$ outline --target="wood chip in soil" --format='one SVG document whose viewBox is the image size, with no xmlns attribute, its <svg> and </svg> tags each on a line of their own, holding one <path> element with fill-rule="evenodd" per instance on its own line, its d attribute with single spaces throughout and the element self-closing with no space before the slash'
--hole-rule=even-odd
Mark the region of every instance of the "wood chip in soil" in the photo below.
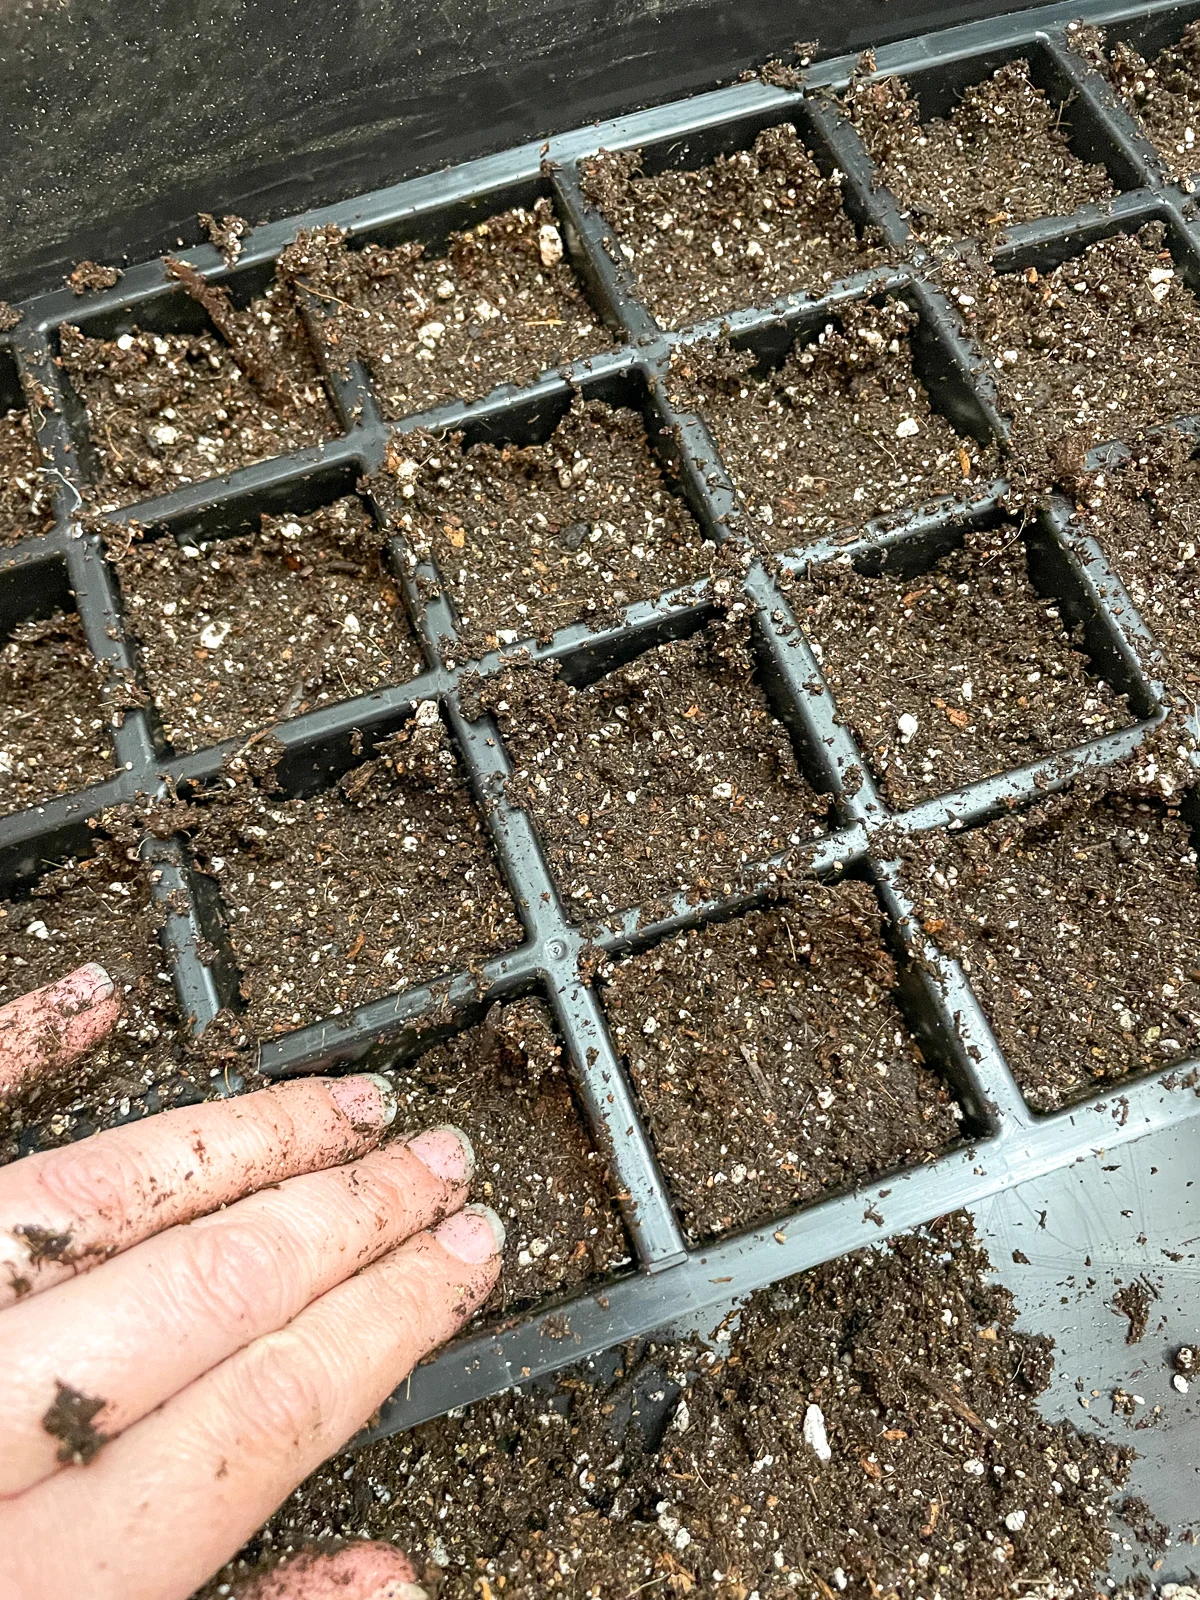
<svg viewBox="0 0 1200 1600">
<path fill-rule="evenodd" d="M 514 770 L 507 788 L 511 800 L 531 812 L 571 915 L 585 921 L 687 889 L 699 895 L 730 893 L 750 865 L 823 832 L 827 803 L 802 777 L 787 733 L 770 712 L 754 674 L 744 626 L 716 625 L 691 639 L 659 646 L 584 689 L 569 686 L 549 668 L 517 669 L 482 685 L 480 703 L 496 712 Z"/>
<path fill-rule="evenodd" d="M 1055 105 L 1031 79 L 1027 60 L 1014 60 L 997 69 L 991 77 L 966 89 L 948 116 L 922 121 L 918 95 L 904 79 L 857 80 L 845 94 L 847 109 L 882 177 L 917 236 L 928 239 L 986 234 L 1043 217 L 1065 217 L 1082 206 L 1112 198 L 1116 192 L 1104 166 L 1082 162 L 1070 149 L 1070 110 Z"/>
<path fill-rule="evenodd" d="M 987 488 L 1000 470 L 995 450 L 959 434 L 933 406 L 913 367 L 910 339 L 918 319 L 905 303 L 890 298 L 882 307 L 863 302 L 848 307 L 809 343 L 797 343 L 779 368 L 758 368 L 751 353 L 699 345 L 676 353 L 673 362 L 673 397 L 678 405 L 702 412 L 750 516 L 752 537 L 761 547 L 777 551 L 804 545 L 877 518 L 947 496 L 971 498 Z"/>
<path fill-rule="evenodd" d="M 97 835 L 94 854 L 55 866 L 29 888 L 0 903 L 0 1004 L 59 979 L 85 963 L 99 962 L 114 981 L 122 1002 L 121 1015 L 109 1036 L 87 1055 L 54 1067 L 4 1112 L 0 1159 L 11 1159 L 18 1153 L 17 1138 L 24 1126 L 37 1126 L 37 1147 L 46 1148 L 112 1122 L 147 1088 L 189 1070 L 181 1058 L 178 1016 L 169 965 L 156 935 L 162 917 L 150 899 L 147 869 L 137 860 L 135 838 L 122 833 L 119 838 Z"/>
<path fill-rule="evenodd" d="M 628 1244 L 608 1187 L 604 1164 L 590 1142 L 565 1074 L 563 1054 L 546 1006 L 533 998 L 491 1007 L 484 1021 L 388 1073 L 401 1102 L 395 1129 L 400 1134 L 448 1122 L 463 1129 L 473 1142 L 477 1163 L 472 1198 L 496 1208 L 507 1229 L 503 1274 L 485 1310 L 513 1310 L 604 1273 L 628 1259 Z"/>
<path fill-rule="evenodd" d="M 899 809 L 1130 724 L 1128 706 L 1095 672 L 1064 626 L 1058 605 L 1035 590 L 1028 570 L 1026 545 L 1012 524 L 966 534 L 963 544 L 923 571 L 869 575 L 841 563 L 819 566 L 791 587 L 791 599 L 834 696 L 839 717 L 849 725 L 889 804 Z"/>
<path fill-rule="evenodd" d="M 1028 814 L 999 820 L 966 834 L 906 841 L 907 874 L 927 932 L 962 963 L 1016 1078 L 1037 1111 L 1053 1110 L 1089 1088 L 1194 1055 L 1200 1047 L 1200 891 L 1194 842 L 1178 813 L 1160 804 L 1116 794 L 1094 801 L 1082 795 L 1056 797 Z"/>
<path fill-rule="evenodd" d="M 116 558 L 127 624 L 137 641 L 141 669 L 152 694 L 165 737 L 176 750 L 190 750 L 248 733 L 279 719 L 405 681 L 419 673 L 424 663 L 394 582 L 381 563 L 382 535 L 361 500 L 351 495 L 304 516 L 263 516 L 259 532 L 179 547 L 169 536 L 131 544 Z"/>
<path fill-rule="evenodd" d="M 1069 44 L 1108 80 L 1121 104 L 1139 124 L 1162 157 L 1171 181 L 1186 182 L 1200 169 L 1200 146 L 1198 140 L 1200 109 L 1200 21 L 1194 21 L 1184 30 L 1178 42 L 1162 49 L 1152 62 L 1145 59 L 1134 45 L 1121 39 L 1109 46 L 1105 29 L 1080 22 L 1067 26 Z"/>
<path fill-rule="evenodd" d="M 40 461 L 28 412 L 21 408 L 0 412 L 0 544 L 8 544 L 45 532 L 49 526 L 53 515 L 53 478 L 39 470 Z"/>
<path fill-rule="evenodd" d="M 1015 466 L 1039 480 L 1062 478 L 1069 467 L 1078 470 L 1088 449 L 1113 439 L 1129 439 L 1146 427 L 1200 411 L 1200 308 L 1170 256 L 1164 225 L 1153 222 L 1134 234 L 1119 234 L 1095 244 L 1047 274 L 1034 268 L 999 276 L 961 262 L 945 264 L 943 276 L 967 326 L 982 345 L 999 390 L 1000 409 L 1011 417 Z"/>
<path fill-rule="evenodd" d="M 597 626 L 614 620 L 625 607 L 697 578 L 710 567 L 715 546 L 706 543 L 684 504 L 667 487 L 637 412 L 578 400 L 543 445 L 479 444 L 463 452 L 457 442 L 419 433 L 404 435 L 402 451 L 392 451 L 378 489 L 415 558 L 435 561 L 456 610 L 463 652 L 472 657 L 535 635 L 541 640 L 581 619 Z"/>
<path fill-rule="evenodd" d="M 602 971 L 604 998 L 618 1044 L 648 1116 L 657 1152 L 686 1228 L 694 1241 L 779 1216 L 822 1193 L 934 1155 L 957 1137 L 959 1107 L 924 1059 L 895 1001 L 896 966 L 884 946 L 879 906 L 867 885 L 851 881 L 833 889 L 816 884 L 790 891 L 777 907 L 722 924 L 691 931 Z"/>
<path fill-rule="evenodd" d="M 995 1280 L 968 1218 L 960 1212 L 875 1249 L 861 1251 L 755 1294 L 722 1349 L 691 1340 L 629 1345 L 603 1369 L 576 1368 L 562 1383 L 511 1393 L 335 1458 L 312 1474 L 199 1597 L 213 1600 L 244 1574 L 273 1567 L 292 1550 L 330 1539 L 378 1538 L 407 1551 L 435 1600 L 646 1595 L 762 1600 L 937 1596 L 945 1600 L 1006 1600 L 1016 1592 L 1084 1596 L 1098 1591 L 1114 1547 L 1108 1517 L 1134 1454 L 1066 1421 L 1049 1422 L 1036 1404 L 1054 1374 L 1052 1340 L 1016 1327 L 1018 1307 Z M 815 1453 L 819 1421 L 829 1459 Z"/>
<path fill-rule="evenodd" d="M 0 648 L 0 703 L 6 708 L 0 746 L 0 814 L 24 808 L 56 795 L 70 793 L 113 775 L 111 743 L 101 702 L 102 671 L 89 649 L 78 613 L 58 611 L 46 617 L 20 623 Z"/>
<path fill-rule="evenodd" d="M 372 244 L 351 248 L 338 228 L 328 227 L 303 233 L 282 253 L 278 269 L 281 280 L 303 284 L 319 307 L 330 362 L 343 369 L 356 356 L 366 363 L 386 417 L 400 418 L 455 399 L 475 400 L 502 383 L 526 384 L 542 372 L 609 347 L 613 341 L 587 300 L 567 259 L 553 206 L 543 197 L 531 208 L 502 212 L 448 238 L 444 254 L 412 241 L 389 247 Z"/>
<path fill-rule="evenodd" d="M 786 293 L 804 291 L 819 297 L 833 281 L 877 265 L 881 251 L 862 243 L 842 206 L 840 177 L 823 175 L 791 124 L 784 123 L 759 133 L 752 147 L 724 156 L 697 170 L 643 174 L 641 153 L 604 151 L 582 162 L 583 193 L 601 212 L 615 235 L 614 255 L 632 271 L 640 293 L 663 327 L 682 327 L 745 305 L 762 305 Z"/>
<path fill-rule="evenodd" d="M 183 814 L 200 869 L 212 874 L 221 890 L 233 958 L 241 974 L 246 1026 L 255 1037 L 269 1037 L 387 994 L 463 970 L 519 943 L 520 930 L 432 702 L 426 702 L 411 722 L 381 746 L 379 758 L 352 769 L 336 787 L 307 799 L 292 799 L 245 784 L 215 793 Z"/>
<path fill-rule="evenodd" d="M 268 372 L 277 388 L 265 395 L 238 363 L 235 350 L 214 331 L 160 333 L 135 327 L 113 339 L 94 338 L 70 324 L 62 326 L 60 364 L 86 409 L 92 462 L 89 497 L 102 511 L 164 494 L 184 484 L 210 479 L 259 461 L 319 443 L 339 432 L 307 338 L 289 293 L 274 285 L 243 309 L 229 312 L 248 361 Z"/>
</svg>

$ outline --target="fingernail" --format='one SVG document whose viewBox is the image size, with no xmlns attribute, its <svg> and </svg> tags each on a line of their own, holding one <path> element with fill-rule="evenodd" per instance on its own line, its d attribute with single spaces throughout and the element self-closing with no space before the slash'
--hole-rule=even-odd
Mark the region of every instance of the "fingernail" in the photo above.
<svg viewBox="0 0 1200 1600">
<path fill-rule="evenodd" d="M 490 1207 L 472 1204 L 467 1206 L 440 1224 L 433 1232 L 436 1239 L 451 1255 L 468 1264 L 483 1264 L 501 1252 L 505 1244 L 506 1230 L 498 1215 Z"/>
<path fill-rule="evenodd" d="M 397 1115 L 398 1102 L 394 1089 L 386 1078 L 377 1074 L 363 1074 L 332 1080 L 329 1085 L 329 1093 L 336 1106 L 351 1122 L 356 1131 L 369 1131 L 389 1127 Z"/>
<path fill-rule="evenodd" d="M 472 1143 L 464 1131 L 454 1125 L 442 1125 L 419 1133 L 407 1141 L 407 1146 L 437 1177 L 450 1184 L 459 1185 L 470 1183 L 475 1171 L 476 1160 Z"/>
<path fill-rule="evenodd" d="M 115 990 L 114 981 L 103 967 L 97 963 L 87 963 L 68 976 L 69 978 L 80 980 L 81 987 L 86 986 L 90 991 L 88 998 L 94 1001 L 106 999 L 112 996 Z"/>
</svg>

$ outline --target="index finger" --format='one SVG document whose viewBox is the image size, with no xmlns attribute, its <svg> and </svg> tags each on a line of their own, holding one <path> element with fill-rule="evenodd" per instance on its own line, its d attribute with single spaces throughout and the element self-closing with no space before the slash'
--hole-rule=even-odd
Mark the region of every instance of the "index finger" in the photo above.
<svg viewBox="0 0 1200 1600">
<path fill-rule="evenodd" d="M 297 1079 L 233 1099 L 171 1110 L 55 1150 L 29 1156 L 0 1170 L 0 1307 L 81 1272 L 174 1224 L 186 1222 L 282 1179 L 340 1164 L 371 1150 L 396 1116 L 396 1097 L 387 1080 L 373 1074 L 337 1079 Z"/>
</svg>

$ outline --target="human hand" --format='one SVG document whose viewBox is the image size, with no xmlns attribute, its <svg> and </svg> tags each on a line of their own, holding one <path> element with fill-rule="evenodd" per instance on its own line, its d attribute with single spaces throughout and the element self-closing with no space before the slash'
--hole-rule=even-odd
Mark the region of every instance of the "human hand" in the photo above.
<svg viewBox="0 0 1200 1600">
<path fill-rule="evenodd" d="M 423 1356 L 449 1338 L 485 1299 L 499 1274 L 503 1227 L 487 1207 L 464 1207 L 474 1157 L 464 1136 L 446 1127 L 377 1147 L 397 1108 L 385 1079 L 365 1077 L 298 1080 L 235 1099 L 172 1111 L 0 1168 L 0 1592 L 17 1600 L 183 1600 L 244 1542 L 300 1480 L 346 1441 Z M 272 1600 L 325 1595 L 335 1570 L 305 1558 L 273 1577 Z M 404 1593 L 402 1558 L 373 1546 L 342 1554 L 346 1575 L 373 1551 L 389 1570 L 375 1587 L 334 1587 L 348 1597 Z"/>
</svg>

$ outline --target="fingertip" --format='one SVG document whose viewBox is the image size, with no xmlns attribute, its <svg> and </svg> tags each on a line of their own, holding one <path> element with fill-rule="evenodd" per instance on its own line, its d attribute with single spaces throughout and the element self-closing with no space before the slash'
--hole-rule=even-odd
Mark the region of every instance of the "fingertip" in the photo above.
<svg viewBox="0 0 1200 1600">
<path fill-rule="evenodd" d="M 380 1131 L 390 1126 L 395 1119 L 398 1109 L 398 1099 L 393 1087 L 387 1078 L 379 1074 L 357 1074 L 349 1077 L 331 1079 L 328 1083 L 328 1093 L 335 1106 L 348 1120 L 356 1132 Z"/>
<path fill-rule="evenodd" d="M 498 1260 L 504 1247 L 506 1236 L 504 1224 L 493 1209 L 484 1205 L 472 1204 L 447 1218 L 431 1232 L 443 1249 L 460 1261 L 473 1266 L 483 1265 L 493 1260 Z"/>
<path fill-rule="evenodd" d="M 426 1591 L 416 1583 L 413 1565 L 403 1553 L 383 1541 L 363 1541 L 328 1554 L 317 1551 L 302 1552 L 281 1566 L 235 1591 L 235 1600 L 427 1600 Z"/>
<path fill-rule="evenodd" d="M 446 1124 L 423 1131 L 406 1141 L 406 1148 L 410 1151 L 443 1182 L 458 1187 L 468 1185 L 474 1176 L 476 1161 L 473 1145 L 467 1134 L 457 1126 Z"/>
</svg>

